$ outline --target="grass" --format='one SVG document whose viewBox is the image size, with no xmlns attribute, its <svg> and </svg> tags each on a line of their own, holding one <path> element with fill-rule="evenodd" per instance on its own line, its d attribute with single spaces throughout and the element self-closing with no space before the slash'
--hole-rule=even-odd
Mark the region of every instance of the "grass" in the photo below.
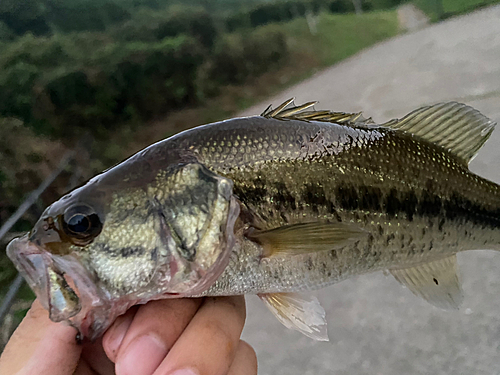
<svg viewBox="0 0 500 375">
<path fill-rule="evenodd" d="M 359 51 L 380 41 L 396 35 L 398 31 L 398 25 L 396 13 L 393 11 L 379 11 L 377 12 L 365 13 L 361 15 L 349 14 L 344 15 L 334 14 L 323 14 L 319 17 L 316 35 L 311 35 L 308 31 L 307 25 L 304 20 L 297 20 L 286 25 L 286 30 L 290 37 L 296 51 L 302 53 L 306 51 L 313 56 L 319 58 L 319 67 L 331 65 L 352 55 Z"/>
<path fill-rule="evenodd" d="M 433 22 L 453 16 L 470 12 L 476 9 L 500 2 L 500 0 L 414 0 L 414 4 L 425 12 Z"/>
</svg>

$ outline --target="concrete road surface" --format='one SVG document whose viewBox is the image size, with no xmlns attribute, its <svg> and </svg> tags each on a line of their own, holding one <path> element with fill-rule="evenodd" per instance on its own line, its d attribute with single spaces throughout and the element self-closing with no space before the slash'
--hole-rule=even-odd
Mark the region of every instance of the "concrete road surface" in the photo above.
<svg viewBox="0 0 500 375">
<path fill-rule="evenodd" d="M 357 277 L 322 290 L 317 294 L 327 313 L 330 343 L 318 343 L 283 327 L 254 295 L 248 298 L 248 320 L 243 337 L 253 345 L 259 358 L 260 374 L 286 375 L 301 374 L 387 374 L 500 374 L 500 253 L 489 251 L 475 251 L 458 254 L 465 297 L 462 308 L 455 312 L 442 311 L 415 297 L 391 277 L 378 273 Z M 243 114 L 258 114 L 270 103 L 278 104 L 292 96 L 298 103 L 319 99 L 317 108 L 344 111 L 361 111 L 378 122 L 403 115 L 417 107 L 442 101 L 456 100 L 472 105 L 486 115 L 500 123 L 500 5 L 428 27 L 415 33 L 403 35 L 364 51 L 259 105 L 248 110 Z M 471 170 L 500 184 L 500 125 L 472 163 Z"/>
</svg>

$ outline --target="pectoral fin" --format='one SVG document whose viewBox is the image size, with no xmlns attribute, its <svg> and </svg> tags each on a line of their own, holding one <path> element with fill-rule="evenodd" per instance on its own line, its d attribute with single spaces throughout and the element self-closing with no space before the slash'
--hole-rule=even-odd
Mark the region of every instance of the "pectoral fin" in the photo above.
<svg viewBox="0 0 500 375">
<path fill-rule="evenodd" d="M 457 272 L 456 254 L 452 256 L 439 260 L 419 265 L 411 268 L 397 269 L 390 270 L 391 274 L 401 283 L 407 287 L 414 294 L 423 298 L 435 306 L 444 309 L 458 309 L 463 299 L 463 295 Z"/>
<path fill-rule="evenodd" d="M 272 293 L 270 294 L 258 294 L 261 299 L 280 322 L 288 328 L 296 330 L 315 340 L 322 341 L 329 341 L 327 331 L 327 323 L 325 318 L 326 314 L 316 297 L 313 296 L 305 297 L 296 293 Z"/>
<path fill-rule="evenodd" d="M 265 231 L 261 231 L 255 230 L 249 233 L 247 237 L 259 243 L 264 249 L 264 257 L 279 255 L 294 255 L 334 249 L 347 244 L 352 241 L 359 239 L 367 233 L 354 224 L 321 222 L 314 222 L 287 226 Z"/>
</svg>

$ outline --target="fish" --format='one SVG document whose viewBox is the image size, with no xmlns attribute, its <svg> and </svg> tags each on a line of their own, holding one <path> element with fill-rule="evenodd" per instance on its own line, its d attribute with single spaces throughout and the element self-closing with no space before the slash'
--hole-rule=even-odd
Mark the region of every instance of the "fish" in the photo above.
<svg viewBox="0 0 500 375">
<path fill-rule="evenodd" d="M 401 118 L 378 124 L 361 114 L 316 110 L 314 101 L 296 106 L 292 99 L 274 108 L 270 106 L 261 115 L 229 119 L 189 129 L 152 145 L 98 175 L 49 206 L 29 233 L 10 242 L 6 252 L 55 322 L 61 320 L 77 328 L 81 336 L 92 340 L 102 335 L 116 317 L 132 306 L 156 299 L 257 294 L 282 324 L 316 340 L 328 340 L 325 310 L 310 291 L 334 284 L 353 276 L 384 270 L 417 296 L 442 309 L 458 309 L 463 298 L 456 260 L 457 252 L 478 249 L 500 250 L 500 186 L 469 171 L 468 165 L 493 132 L 496 123 L 466 104 L 447 102 L 422 107 Z"/>
</svg>

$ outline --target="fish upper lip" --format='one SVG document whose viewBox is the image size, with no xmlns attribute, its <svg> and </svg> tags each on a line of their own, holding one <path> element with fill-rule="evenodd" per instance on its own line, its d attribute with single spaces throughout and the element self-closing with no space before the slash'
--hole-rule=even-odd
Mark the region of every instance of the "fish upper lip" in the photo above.
<svg viewBox="0 0 500 375">
<path fill-rule="evenodd" d="M 29 285 L 35 292 L 38 298 L 44 307 L 48 309 L 49 297 L 48 292 L 47 267 L 49 267 L 50 261 L 48 258 L 49 254 L 28 239 L 28 233 L 22 237 L 12 240 L 8 245 L 6 251 L 8 256 L 15 265 L 19 272 L 25 279 Z"/>
</svg>

